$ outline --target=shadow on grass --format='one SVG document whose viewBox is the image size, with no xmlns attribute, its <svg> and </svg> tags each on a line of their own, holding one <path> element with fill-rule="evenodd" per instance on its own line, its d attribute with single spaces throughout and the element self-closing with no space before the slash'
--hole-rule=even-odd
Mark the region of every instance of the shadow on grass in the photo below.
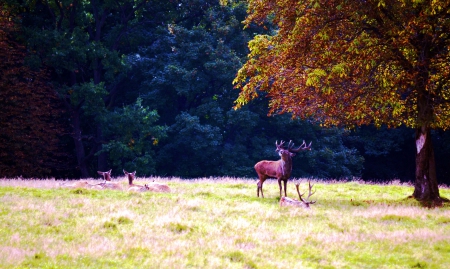
<svg viewBox="0 0 450 269">
<path fill-rule="evenodd" d="M 423 201 L 417 200 L 421 205 L 422 206 L 428 208 L 438 208 L 442 207 L 446 208 L 450 208 L 450 200 L 447 198 L 441 196 L 437 199 L 433 200 L 421 200 Z M 407 199 L 412 199 L 416 200 L 412 195 L 410 196 L 408 196 Z"/>
</svg>

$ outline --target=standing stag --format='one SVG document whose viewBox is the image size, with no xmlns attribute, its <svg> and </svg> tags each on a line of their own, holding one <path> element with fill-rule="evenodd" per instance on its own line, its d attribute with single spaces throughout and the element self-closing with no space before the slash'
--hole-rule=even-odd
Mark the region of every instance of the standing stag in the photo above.
<svg viewBox="0 0 450 269">
<path fill-rule="evenodd" d="M 276 140 L 276 150 L 282 159 L 275 161 L 270 161 L 264 160 L 257 163 L 254 167 L 259 178 L 259 182 L 257 184 L 257 195 L 259 198 L 259 192 L 261 191 L 262 198 L 264 198 L 263 191 L 262 187 L 264 182 L 267 178 L 276 178 L 278 181 L 280 192 L 280 197 L 282 197 L 282 188 L 281 181 L 285 182 L 284 183 L 284 193 L 287 197 L 286 189 L 287 185 L 287 180 L 290 178 L 292 170 L 292 157 L 300 151 L 311 150 L 311 146 L 312 142 L 307 146 L 304 140 L 302 144 L 299 148 L 294 149 L 294 143 L 291 141 L 289 141 L 287 149 L 284 146 L 284 141 L 281 141 L 279 145 Z"/>
</svg>

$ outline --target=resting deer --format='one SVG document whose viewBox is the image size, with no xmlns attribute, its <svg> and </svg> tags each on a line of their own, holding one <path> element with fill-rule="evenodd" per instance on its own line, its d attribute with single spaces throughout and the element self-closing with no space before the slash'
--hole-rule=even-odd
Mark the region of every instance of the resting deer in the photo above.
<svg viewBox="0 0 450 269">
<path fill-rule="evenodd" d="M 64 187 L 76 189 L 80 188 L 93 189 L 103 189 L 100 182 L 100 184 L 93 184 L 86 181 L 76 181 L 78 182 L 74 182 L 64 183 L 60 185 L 63 187 Z"/>
<path fill-rule="evenodd" d="M 144 186 L 139 186 L 141 185 L 137 186 L 132 186 L 128 188 L 128 191 L 133 192 L 142 192 L 149 191 L 149 188 L 147 184 L 144 184 Z"/>
<path fill-rule="evenodd" d="M 167 185 L 154 182 L 147 184 L 143 185 L 145 186 L 134 184 L 133 182 L 135 178 L 136 170 L 132 173 L 128 173 L 127 171 L 123 170 L 124 174 L 128 177 L 129 185 L 129 191 L 136 191 L 140 192 L 144 191 L 163 192 L 171 192 L 171 190 Z"/>
<path fill-rule="evenodd" d="M 76 182 L 72 182 L 64 183 L 60 184 L 61 187 L 74 188 L 89 188 L 94 185 L 85 181 L 78 181 Z"/>
<path fill-rule="evenodd" d="M 98 189 L 116 189 L 121 190 L 122 188 L 120 184 L 111 182 L 111 171 L 113 170 L 110 170 L 106 172 L 97 171 L 98 173 L 99 174 L 103 176 L 104 180 L 104 182 L 100 183 L 90 183 L 86 181 L 77 181 L 79 182 L 68 183 L 62 184 L 62 186 L 72 188 L 77 188 Z"/>
<path fill-rule="evenodd" d="M 286 197 L 287 195 L 286 190 L 287 182 L 291 175 L 292 169 L 292 157 L 300 151 L 311 150 L 311 143 L 307 146 L 304 140 L 301 146 L 295 149 L 293 148 L 294 144 L 290 141 L 286 150 L 284 147 L 284 141 L 281 141 L 279 145 L 276 140 L 276 150 L 282 159 L 275 161 L 270 161 L 264 160 L 257 163 L 254 167 L 259 178 L 259 182 L 257 184 L 257 197 L 261 191 L 262 198 L 264 198 L 263 191 L 262 187 L 264 182 L 267 178 L 277 178 L 280 191 L 280 197 L 282 197 L 282 186 L 281 181 L 285 182 L 284 183 L 284 193 Z"/>
<path fill-rule="evenodd" d="M 128 171 L 123 170 L 123 172 L 128 178 L 129 186 L 128 190 L 131 191 L 145 191 L 145 189 L 149 189 L 148 188 L 148 187 L 146 188 L 146 184 L 145 186 L 141 185 L 135 184 L 133 182 L 135 178 L 136 171 L 135 171 L 131 173 L 127 172 Z"/>
<path fill-rule="evenodd" d="M 110 170 L 105 172 L 97 171 L 99 175 L 102 175 L 105 181 L 111 181 L 111 173 L 112 169 Z"/>
<path fill-rule="evenodd" d="M 105 172 L 99 171 L 97 171 L 99 175 L 102 175 L 105 182 L 97 184 L 99 185 L 103 188 L 108 189 L 122 190 L 122 188 L 121 184 L 117 183 L 112 183 L 111 180 L 111 171 L 113 170 L 110 170 Z"/>
<path fill-rule="evenodd" d="M 308 181 L 309 192 L 308 197 L 305 199 L 301 198 L 303 194 L 300 193 L 299 188 L 300 182 L 299 182 L 295 184 L 299 198 L 299 200 L 292 199 L 287 197 L 281 197 L 280 200 L 280 206 L 294 206 L 306 208 L 310 209 L 310 204 L 313 204 L 317 201 L 309 201 L 309 199 L 315 192 L 316 191 L 312 192 L 312 187 L 315 185 L 311 185 L 310 181 L 309 183 Z"/>
</svg>

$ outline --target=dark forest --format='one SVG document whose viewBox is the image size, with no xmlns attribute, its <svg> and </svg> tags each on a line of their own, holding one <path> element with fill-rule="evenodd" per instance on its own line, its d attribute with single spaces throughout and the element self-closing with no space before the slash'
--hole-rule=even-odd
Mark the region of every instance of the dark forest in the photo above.
<svg viewBox="0 0 450 269">
<path fill-rule="evenodd" d="M 239 92 L 231 83 L 248 56 L 248 42 L 257 34 L 268 33 L 274 29 L 252 25 L 244 29 L 242 22 L 246 16 L 246 1 L 189 0 L 155 1 L 34 1 L 3 0 L 0 12 L 0 108 L 0 177 L 49 178 L 80 178 L 97 177 L 97 171 L 113 170 L 113 176 L 122 175 L 122 169 L 136 171 L 139 176 L 175 176 L 185 178 L 224 176 L 257 178 L 253 166 L 257 161 L 280 159 L 275 150 L 275 142 L 292 140 L 298 147 L 304 140 L 312 143 L 312 151 L 299 153 L 293 160 L 293 177 L 308 177 L 320 179 L 360 179 L 380 182 L 394 180 L 413 181 L 415 169 L 414 149 L 414 130 L 405 127 L 395 128 L 363 126 L 352 129 L 322 127 L 318 122 L 297 119 L 288 114 L 268 116 L 268 101 L 263 94 L 242 109 L 232 109 Z M 450 156 L 450 132 L 436 130 L 432 133 L 436 159 L 438 184 L 450 184 L 450 167 L 447 162 Z"/>
</svg>

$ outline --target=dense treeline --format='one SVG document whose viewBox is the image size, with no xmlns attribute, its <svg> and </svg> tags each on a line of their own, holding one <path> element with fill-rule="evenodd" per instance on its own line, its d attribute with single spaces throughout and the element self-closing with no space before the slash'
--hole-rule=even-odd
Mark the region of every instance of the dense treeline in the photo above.
<svg viewBox="0 0 450 269">
<path fill-rule="evenodd" d="M 292 119 L 289 115 L 267 117 L 267 101 L 262 97 L 239 111 L 231 109 L 239 91 L 233 89 L 232 81 L 248 54 L 247 43 L 254 35 L 271 31 L 254 25 L 244 30 L 242 23 L 246 14 L 245 1 L 190 0 L 154 1 L 32 1 L 5 0 L 2 6 L 2 21 L 14 22 L 14 26 L 2 24 L 2 28 L 13 27 L 20 30 L 2 31 L 1 40 L 2 71 L 15 70 L 16 77 L 26 80 L 23 69 L 12 69 L 6 55 L 14 55 L 14 65 L 18 63 L 36 78 L 28 84 L 16 84 L 4 75 L 1 79 L 1 134 L 0 177 L 93 177 L 97 170 L 113 169 L 113 175 L 119 175 L 122 169 L 137 170 L 138 175 L 180 176 L 185 178 L 222 175 L 256 177 L 253 166 L 260 159 L 276 159 L 275 140 L 292 140 L 298 145 L 304 140 L 312 141 L 313 150 L 294 157 L 294 177 L 340 178 L 391 179 L 414 180 L 413 138 L 415 132 L 407 128 L 391 129 L 378 129 L 368 126 L 352 131 L 337 128 L 325 129 L 314 123 Z M 434 133 L 440 183 L 445 182 L 450 171 L 444 161 L 447 157 L 448 133 Z M 29 133 L 39 145 L 18 138 L 36 127 L 24 125 L 19 119 L 38 125 L 43 132 Z M 30 113 L 29 110 L 38 111 L 52 106 L 51 113 L 43 114 Z M 18 93 L 22 99 L 10 102 Z M 29 152 L 22 150 L 18 158 L 18 145 Z M 10 130 L 11 126 L 22 126 L 22 128 Z M 29 169 L 31 165 L 42 169 Z"/>
</svg>

